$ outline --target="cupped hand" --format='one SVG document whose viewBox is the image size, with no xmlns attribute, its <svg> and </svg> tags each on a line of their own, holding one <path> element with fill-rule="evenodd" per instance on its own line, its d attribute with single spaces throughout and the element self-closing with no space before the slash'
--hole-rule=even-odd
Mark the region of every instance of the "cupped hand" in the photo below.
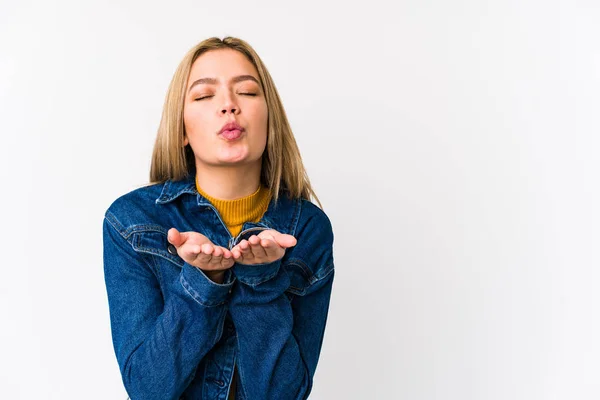
<svg viewBox="0 0 600 400">
<path fill-rule="evenodd" d="M 297 241 L 295 237 L 288 234 L 284 234 L 272 229 L 262 231 L 257 235 L 253 235 L 248 238 L 243 240 L 231 249 L 234 261 L 241 264 L 260 264 L 273 262 L 283 257 L 285 253 L 286 248 L 292 247 L 296 245 Z"/>
<path fill-rule="evenodd" d="M 221 246 L 214 245 L 206 236 L 194 231 L 180 232 L 175 228 L 170 228 L 167 234 L 168 241 L 176 247 L 178 255 L 186 262 L 209 273 L 213 274 L 212 276 L 224 274 L 224 270 L 232 267 L 235 262 L 232 255 L 231 251 Z"/>
</svg>

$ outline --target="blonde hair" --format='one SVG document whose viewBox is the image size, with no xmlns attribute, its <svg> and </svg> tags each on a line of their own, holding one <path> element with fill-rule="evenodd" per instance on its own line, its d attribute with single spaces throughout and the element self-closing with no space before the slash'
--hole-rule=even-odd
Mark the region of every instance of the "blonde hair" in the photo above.
<svg viewBox="0 0 600 400">
<path fill-rule="evenodd" d="M 296 142 L 282 103 L 271 76 L 259 56 L 249 44 L 238 38 L 228 36 L 223 39 L 213 37 L 200 42 L 188 51 L 178 66 L 168 88 L 151 160 L 150 177 L 150 184 L 162 183 L 168 180 L 180 180 L 189 175 L 195 175 L 196 168 L 194 155 L 190 145 L 183 146 L 185 131 L 183 113 L 186 87 L 192 65 L 197 58 L 207 51 L 222 49 L 234 49 L 245 55 L 257 70 L 268 108 L 267 143 L 262 158 L 260 182 L 272 191 L 275 202 L 279 197 L 280 190 L 284 188 L 288 191 L 291 198 L 303 198 L 310 201 L 312 195 L 322 209 L 323 208 L 311 185 Z"/>
</svg>

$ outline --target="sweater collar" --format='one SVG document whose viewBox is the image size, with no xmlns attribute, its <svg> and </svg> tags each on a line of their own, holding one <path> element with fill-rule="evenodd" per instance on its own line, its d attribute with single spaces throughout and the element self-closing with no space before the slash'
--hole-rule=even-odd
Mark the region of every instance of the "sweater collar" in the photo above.
<svg viewBox="0 0 600 400">
<path fill-rule="evenodd" d="M 261 227 L 269 229 L 274 229 L 281 233 L 285 233 L 293 235 L 300 215 L 301 199 L 299 198 L 293 199 L 289 197 L 289 193 L 285 190 L 280 190 L 278 202 L 273 195 L 266 210 L 259 222 L 245 222 L 243 225 L 243 230 L 256 227 Z M 209 200 L 197 191 L 194 175 L 188 175 L 180 180 L 174 181 L 170 179 L 164 182 L 160 195 L 156 198 L 155 203 L 159 205 L 165 205 L 176 200 L 179 196 L 190 195 L 196 196 L 196 206 L 209 206 L 214 207 Z"/>
</svg>

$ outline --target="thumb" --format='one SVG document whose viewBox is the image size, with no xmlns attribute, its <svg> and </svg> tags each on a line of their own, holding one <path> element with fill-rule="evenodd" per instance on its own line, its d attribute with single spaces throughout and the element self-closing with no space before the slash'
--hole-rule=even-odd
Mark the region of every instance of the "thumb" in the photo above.
<svg viewBox="0 0 600 400">
<path fill-rule="evenodd" d="M 274 239 L 281 247 L 286 248 L 292 247 L 296 245 L 297 244 L 297 240 L 294 236 L 287 234 L 283 234 L 279 233 L 278 235 L 274 235 Z"/>
<path fill-rule="evenodd" d="M 167 237 L 168 241 L 177 247 L 181 246 L 185 241 L 185 239 L 181 233 L 175 228 L 170 228 L 167 234 Z"/>
</svg>

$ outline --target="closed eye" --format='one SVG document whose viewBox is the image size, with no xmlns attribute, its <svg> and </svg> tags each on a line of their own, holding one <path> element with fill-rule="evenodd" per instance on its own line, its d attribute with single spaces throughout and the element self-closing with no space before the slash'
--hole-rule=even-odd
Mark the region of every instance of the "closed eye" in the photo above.
<svg viewBox="0 0 600 400">
<path fill-rule="evenodd" d="M 202 100 L 207 98 L 214 97 L 211 95 L 207 96 L 204 96 L 199 98 L 193 99 L 196 101 Z M 241 95 L 253 96 L 257 96 L 257 94 L 255 93 L 238 93 Z"/>
</svg>

